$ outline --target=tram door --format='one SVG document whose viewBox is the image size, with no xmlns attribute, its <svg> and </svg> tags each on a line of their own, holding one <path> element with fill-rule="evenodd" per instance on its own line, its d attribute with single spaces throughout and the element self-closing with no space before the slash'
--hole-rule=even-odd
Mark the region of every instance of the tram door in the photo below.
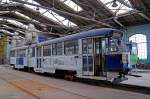
<svg viewBox="0 0 150 99">
<path fill-rule="evenodd" d="M 83 57 L 83 75 L 94 75 L 94 68 L 93 53 L 93 47 L 94 49 L 93 43 L 93 39 L 89 38 L 90 39 L 83 39 L 82 42 L 82 51 L 83 55 L 82 53 Z"/>
<path fill-rule="evenodd" d="M 37 68 L 41 68 L 42 60 L 42 47 L 37 47 L 36 49 L 37 61 Z"/>
<path fill-rule="evenodd" d="M 94 41 L 94 50 L 95 48 L 94 53 L 94 75 L 97 76 L 104 76 L 105 75 L 104 68 L 104 54 L 106 50 L 105 47 L 106 49 L 105 39 L 103 38 L 95 38 Z"/>
</svg>

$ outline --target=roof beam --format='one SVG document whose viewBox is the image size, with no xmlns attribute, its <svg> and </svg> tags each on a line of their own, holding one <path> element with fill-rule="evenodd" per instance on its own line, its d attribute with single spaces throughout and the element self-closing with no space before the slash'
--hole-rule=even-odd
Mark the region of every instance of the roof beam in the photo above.
<svg viewBox="0 0 150 99">
<path fill-rule="evenodd" d="M 139 15 L 149 21 L 150 21 L 150 18 L 145 14 L 147 14 L 146 10 L 147 10 L 142 1 L 143 0 L 129 0 L 135 10 L 136 9 L 138 11 L 140 11 L 140 13 L 138 13 Z M 150 15 L 149 12 L 148 15 Z"/>
<path fill-rule="evenodd" d="M 142 10 L 146 10 L 146 8 L 143 3 L 142 0 L 129 0 L 132 5 L 133 8 L 141 11 Z"/>
<path fill-rule="evenodd" d="M 97 13 L 95 15 L 100 18 L 113 16 L 113 14 L 101 1 L 93 0 L 71 0 L 73 1 L 79 5 L 84 9 L 84 11 L 88 12 L 86 13 L 90 12 L 90 14 L 92 14 Z"/>
<path fill-rule="evenodd" d="M 0 24 L 0 29 L 11 30 L 12 30 L 21 34 L 25 36 L 25 32 L 29 30 L 26 29 L 26 30 L 20 28 L 16 28 L 8 25 L 9 24 L 3 25 L 5 24 L 1 25 Z M 35 31 L 38 33 L 47 34 L 59 36 L 64 36 L 62 34 L 58 33 L 47 32 L 39 31 Z M 0 23 L 1 23 L 1 22 L 0 21 Z"/>
<path fill-rule="evenodd" d="M 73 1 L 79 5 L 84 9 L 83 11 L 90 14 L 88 15 L 91 15 L 91 18 L 93 18 L 97 20 L 102 20 L 106 18 L 109 18 L 114 16 L 114 13 L 107 8 L 105 4 L 104 5 L 101 1 L 97 0 L 99 1 L 95 0 L 71 0 Z M 109 22 L 107 21 L 103 21 L 107 23 L 108 24 L 112 24 L 110 25 L 114 26 L 118 25 L 118 22 L 116 22 L 113 20 L 109 20 Z"/>
<path fill-rule="evenodd" d="M 113 18 L 114 22 L 116 23 L 123 28 L 124 28 L 126 27 L 115 18 Z"/>
<path fill-rule="evenodd" d="M 63 11 L 56 9 L 52 7 L 47 7 L 43 6 L 30 3 L 24 1 L 16 0 L 11 0 L 17 2 L 24 4 L 26 4 L 39 7 L 46 9 L 51 10 L 61 15 L 66 15 L 67 17 L 76 18 L 82 20 L 87 21 L 91 23 L 92 22 L 97 24 L 102 25 L 106 27 L 114 27 L 106 23 L 92 19 L 91 19 L 84 17 L 74 14 Z"/>
<path fill-rule="evenodd" d="M 11 10 L 12 11 L 17 11 L 25 15 L 26 15 L 31 18 L 41 22 L 42 24 L 42 22 L 45 23 L 51 23 L 56 25 L 60 25 L 60 24 L 52 20 L 51 20 L 44 16 L 32 9 L 25 6 L 26 5 L 20 4 L 6 4 L 4 5 L 0 5 L 0 10 L 3 11 Z"/>
<path fill-rule="evenodd" d="M 33 22 L 29 22 L 30 21 L 20 20 L 20 19 L 16 19 L 16 18 L 10 18 L 10 17 L 2 17 L 1 15 L 0 18 L 4 18 L 5 19 L 5 21 L 1 22 L 1 24 L 12 24 L 12 23 L 8 23 L 7 19 L 14 20 L 23 23 L 23 22 L 27 22 L 28 24 L 33 23 L 34 24 Z M 18 28 L 18 29 L 22 29 L 22 30 L 26 31 L 27 29 L 26 28 L 22 28 L 14 24 L 13 25 L 15 25 L 17 29 Z M 42 31 L 39 29 L 39 31 L 42 33 L 43 32 L 44 33 L 44 32 L 48 32 L 49 33 L 50 31 Z M 37 25 L 38 23 L 35 24 L 36 27 L 42 27 L 40 25 Z M 50 26 L 48 25 L 45 27 L 50 29 L 51 24 Z M 62 35 L 62 33 L 59 33 L 60 35 Z M 59 30 L 59 27 L 58 27 Z M 57 26 L 56 27 L 57 28 Z M 7 22 L 7 23 L 6 22 Z M 55 25 L 54 25 L 55 26 Z M 58 33 L 57 33 L 58 34 Z"/>
<path fill-rule="evenodd" d="M 69 27 L 67 27 L 56 22 L 49 19 L 37 12 L 29 8 L 28 8 L 25 6 L 21 4 L 7 4 L 7 7 L 6 5 L 4 6 L 0 6 L 0 10 L 3 11 L 5 11 L 10 10 L 10 12 L 12 8 L 13 10 L 11 11 L 17 11 L 31 18 L 31 20 L 28 20 L 27 23 L 29 22 L 34 23 L 36 23 L 36 25 L 40 25 L 41 24 L 46 25 L 47 29 L 49 28 L 53 28 L 53 30 L 57 30 L 59 33 L 59 31 L 63 33 L 67 30 L 71 28 Z M 32 21 L 35 20 L 36 20 L 40 22 L 40 24 L 36 22 Z"/>
<path fill-rule="evenodd" d="M 79 13 L 75 11 L 66 5 L 62 2 L 58 0 L 35 0 L 35 1 L 44 6 L 48 7 L 52 7 L 56 9 L 70 13 L 79 15 Z M 67 15 L 56 13 L 71 21 L 77 24 L 78 25 L 84 25 L 88 24 L 86 21 L 80 20 L 79 19 L 66 16 Z M 89 15 L 85 14 L 87 15 L 83 15 L 87 17 Z"/>
<path fill-rule="evenodd" d="M 130 8 L 131 8 L 133 7 L 126 2 L 124 1 L 126 0 L 117 0 L 118 2 Z"/>
<path fill-rule="evenodd" d="M 55 7 L 57 9 L 68 12 L 76 14 L 75 13 L 77 12 L 73 10 L 73 9 L 66 5 L 62 2 L 59 0 L 33 0 L 37 2 L 39 2 L 37 3 L 44 5 L 42 4 L 47 4 L 52 7 Z"/>
<path fill-rule="evenodd" d="M 13 12 L 15 11 L 11 11 L 10 15 L 18 19 L 20 20 L 18 21 L 22 20 L 20 21 L 27 24 L 31 23 L 40 28 L 40 30 L 41 28 L 43 32 L 44 31 L 46 30 L 43 30 L 43 26 L 45 25 L 46 29 L 47 32 L 48 30 L 49 32 L 50 28 L 53 28 L 53 30 L 57 30 L 58 34 L 59 32 L 62 33 L 63 33 L 67 30 L 72 29 L 69 27 L 67 27 L 63 25 L 51 23 L 48 21 L 47 21 L 44 19 L 40 17 L 38 18 L 36 15 L 37 19 L 36 17 L 37 22 L 36 20 L 35 22 L 33 18 L 32 20 L 33 16 L 34 17 L 34 15 L 30 10 L 32 9 L 27 9 L 24 5 L 18 4 L 9 4 L 7 8 L 12 7 L 10 8 L 14 7 L 15 7 L 15 9 L 13 8 L 14 10 L 20 12 L 20 13 L 25 15 L 31 18 L 30 20 L 18 15 Z M 2 10 L 1 8 L 0 10 L 5 11 L 6 10 L 4 6 Z M 39 20 L 38 19 L 41 19 L 39 23 Z M 45 24 L 45 21 L 47 22 Z M 43 24 L 42 26 L 40 25 Z M 30 14 L 31 12 L 32 14 Z M 33 15 L 31 16 L 29 15 Z M 7 13 L 8 15 L 8 12 Z"/>
<path fill-rule="evenodd" d="M 138 14 L 147 20 L 150 21 L 150 18 L 144 14 L 142 13 L 138 13 Z"/>
<path fill-rule="evenodd" d="M 21 30 L 16 29 L 12 27 L 6 26 L 0 26 L 0 29 L 7 30 L 8 31 L 11 30 L 15 32 L 19 33 L 19 35 L 25 36 L 25 33 Z M 11 32 L 12 31 L 10 31 L 10 32 Z M 12 32 L 12 34 L 13 34 L 13 33 Z"/>
</svg>

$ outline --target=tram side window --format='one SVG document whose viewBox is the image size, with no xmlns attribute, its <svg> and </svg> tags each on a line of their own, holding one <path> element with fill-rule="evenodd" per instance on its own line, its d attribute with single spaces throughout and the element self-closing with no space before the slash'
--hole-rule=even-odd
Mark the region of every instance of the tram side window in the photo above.
<svg viewBox="0 0 150 99">
<path fill-rule="evenodd" d="M 51 45 L 44 45 L 43 48 L 43 56 L 50 56 L 51 54 Z"/>
<path fill-rule="evenodd" d="M 116 52 L 117 50 L 117 46 L 116 48 L 115 41 L 114 40 L 110 40 L 110 47 L 109 45 L 110 49 L 110 52 Z"/>
<path fill-rule="evenodd" d="M 35 57 L 35 48 L 32 48 L 31 57 Z"/>
<path fill-rule="evenodd" d="M 55 55 L 62 55 L 63 54 L 63 50 L 62 43 L 56 43 L 52 45 L 53 51 L 52 49 L 52 54 Z"/>
<path fill-rule="evenodd" d="M 79 48 L 78 44 L 78 40 L 74 40 L 70 41 L 67 41 L 64 43 L 65 49 L 64 48 L 65 54 L 65 55 L 69 55 L 78 54 Z"/>
<path fill-rule="evenodd" d="M 37 57 L 41 57 L 42 53 L 41 52 L 41 47 L 37 47 L 37 52 L 36 50 L 37 55 L 36 53 Z"/>
<path fill-rule="evenodd" d="M 62 55 L 63 54 L 63 50 L 62 43 L 57 43 L 57 55 Z"/>
<path fill-rule="evenodd" d="M 57 44 L 52 44 L 52 55 L 57 55 Z"/>
<path fill-rule="evenodd" d="M 83 49 L 82 47 L 83 51 L 83 54 L 92 54 L 93 52 L 93 43 L 92 39 L 85 39 L 82 41 L 82 45 Z"/>
<path fill-rule="evenodd" d="M 24 56 L 25 58 L 25 54 L 26 50 L 25 49 L 21 51 L 23 52 L 21 53 L 23 58 Z"/>
<path fill-rule="evenodd" d="M 16 57 L 19 57 L 19 50 L 16 50 Z"/>
<path fill-rule="evenodd" d="M 13 51 L 10 51 L 10 57 L 15 57 L 15 50 L 11 50 Z"/>
<path fill-rule="evenodd" d="M 23 49 L 19 50 L 17 51 L 19 51 L 18 54 L 19 57 L 25 57 L 25 50 Z"/>
</svg>

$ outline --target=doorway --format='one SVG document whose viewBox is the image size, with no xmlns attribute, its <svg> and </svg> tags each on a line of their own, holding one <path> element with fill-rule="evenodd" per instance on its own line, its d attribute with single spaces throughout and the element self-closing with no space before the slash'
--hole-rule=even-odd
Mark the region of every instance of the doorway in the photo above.
<svg viewBox="0 0 150 99">
<path fill-rule="evenodd" d="M 105 66 L 104 68 L 105 61 L 104 57 L 106 52 L 106 38 L 102 38 L 101 37 L 97 38 L 93 38 L 83 39 L 82 42 L 82 52 L 83 68 L 83 75 L 98 76 L 105 76 L 106 72 L 105 74 Z"/>
<path fill-rule="evenodd" d="M 37 48 L 36 52 L 37 54 L 36 53 L 37 57 L 37 68 L 41 68 L 42 60 L 42 47 L 37 47 L 36 50 Z"/>
<path fill-rule="evenodd" d="M 93 53 L 93 47 L 94 49 L 93 44 L 93 39 L 91 38 L 87 39 L 83 39 L 82 42 L 82 51 L 83 55 L 82 53 L 83 61 L 83 75 L 94 75 L 94 68 Z"/>
<path fill-rule="evenodd" d="M 95 45 L 94 50 L 94 75 L 97 76 L 104 76 L 104 65 L 105 61 L 104 58 L 104 54 L 106 49 L 104 48 L 106 48 L 105 43 L 105 39 L 103 38 L 95 38 L 94 41 L 94 47 Z"/>
</svg>

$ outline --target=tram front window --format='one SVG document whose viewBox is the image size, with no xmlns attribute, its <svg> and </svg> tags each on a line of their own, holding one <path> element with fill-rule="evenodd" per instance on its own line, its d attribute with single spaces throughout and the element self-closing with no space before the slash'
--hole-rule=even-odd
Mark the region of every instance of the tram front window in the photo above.
<svg viewBox="0 0 150 99">
<path fill-rule="evenodd" d="M 118 51 L 117 44 L 118 43 L 116 39 L 112 39 L 114 40 L 110 40 L 109 44 L 110 42 L 109 46 L 110 44 L 109 48 L 109 51 L 112 52 L 117 52 Z"/>
</svg>

